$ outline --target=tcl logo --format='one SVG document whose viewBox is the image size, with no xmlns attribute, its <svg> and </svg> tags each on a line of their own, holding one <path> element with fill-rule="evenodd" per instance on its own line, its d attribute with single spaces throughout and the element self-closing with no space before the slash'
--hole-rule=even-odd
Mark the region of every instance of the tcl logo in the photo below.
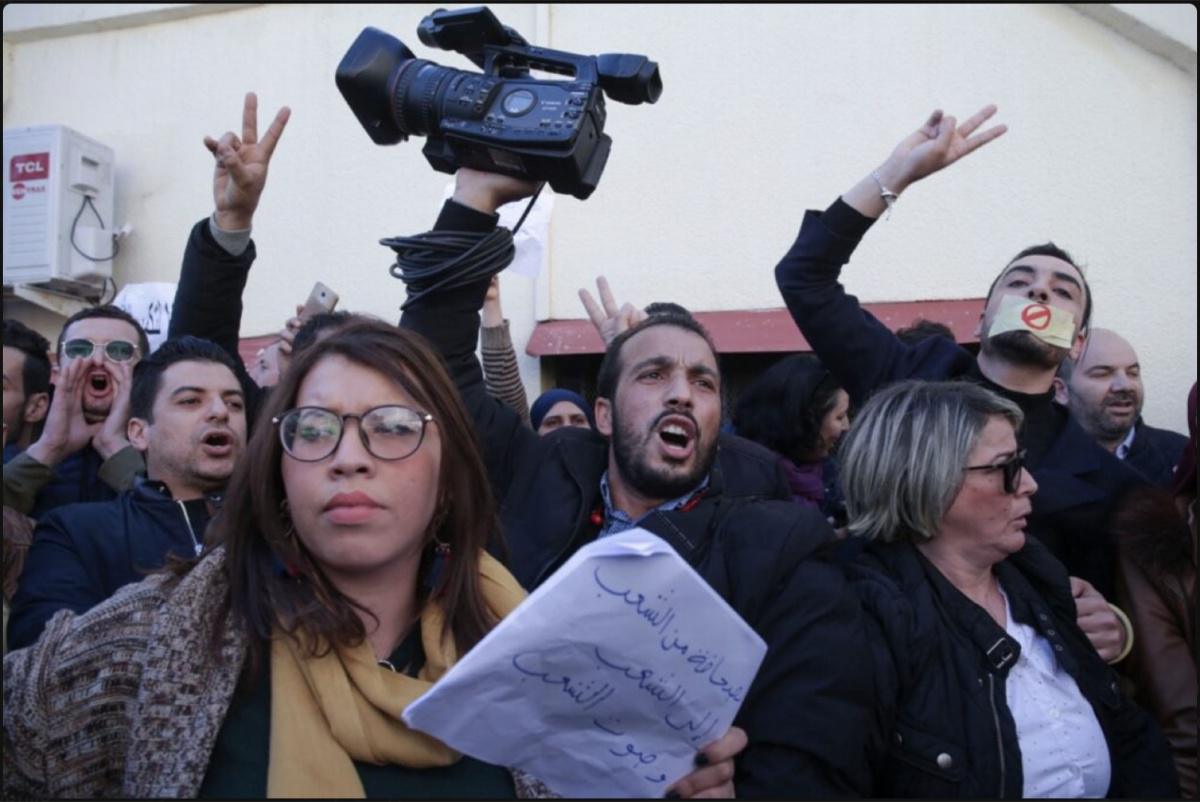
<svg viewBox="0 0 1200 802">
<path fill-rule="evenodd" d="M 38 153 L 15 156 L 10 160 L 10 181 L 45 179 L 49 177 L 49 153 Z"/>
</svg>

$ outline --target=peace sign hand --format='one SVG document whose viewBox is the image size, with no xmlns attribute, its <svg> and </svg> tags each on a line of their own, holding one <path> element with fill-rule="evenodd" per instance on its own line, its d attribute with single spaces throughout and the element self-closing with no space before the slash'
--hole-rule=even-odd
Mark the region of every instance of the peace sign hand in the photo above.
<svg viewBox="0 0 1200 802">
<path fill-rule="evenodd" d="M 941 110 L 935 110 L 920 128 L 900 142 L 892 152 L 889 161 L 894 166 L 897 177 L 894 181 L 896 191 L 950 165 L 1005 133 L 1008 128 L 1004 125 L 997 125 L 978 133 L 979 128 L 997 112 L 996 105 L 988 105 L 958 126 L 953 116 L 944 116 Z"/>
<path fill-rule="evenodd" d="M 290 116 L 290 107 L 284 106 L 279 110 L 269 128 L 260 141 L 257 132 L 257 97 L 252 91 L 245 95 L 242 124 L 242 135 L 240 139 L 232 132 L 227 132 L 218 140 L 206 136 L 203 143 L 216 159 L 213 187 L 217 226 L 226 230 L 236 230 L 249 228 L 265 185 L 269 162 Z"/>
<path fill-rule="evenodd" d="M 579 289 L 579 296 L 590 318 L 606 347 L 620 334 L 647 318 L 645 312 L 627 302 L 619 308 L 605 276 L 598 276 L 597 287 L 601 300 L 599 305 L 586 289 Z"/>
</svg>

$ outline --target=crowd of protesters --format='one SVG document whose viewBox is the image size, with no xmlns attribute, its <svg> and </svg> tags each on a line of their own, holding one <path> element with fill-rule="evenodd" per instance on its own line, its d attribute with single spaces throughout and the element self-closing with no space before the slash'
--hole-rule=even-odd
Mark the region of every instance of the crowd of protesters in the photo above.
<svg viewBox="0 0 1200 802">
<path fill-rule="evenodd" d="M 768 645 L 733 726 L 697 752 L 696 769 L 669 787 L 668 797 L 1196 797 L 1196 387 L 1187 401 L 1189 436 L 1150 427 L 1140 418 L 1145 392 L 1135 349 L 1116 332 L 1090 327 L 1096 300 L 1082 269 L 1053 242 L 1027 247 L 999 269 L 980 316 L 977 355 L 933 320 L 893 333 L 847 294 L 839 278 L 858 243 L 904 191 L 1006 133 L 991 105 L 961 123 L 937 111 L 823 212 L 810 211 L 774 274 L 784 302 L 814 353 L 783 357 L 730 399 L 711 336 L 688 310 L 674 303 L 618 304 L 605 278 L 579 297 L 606 346 L 591 402 L 574 388 L 552 388 L 528 404 L 494 275 L 409 296 L 398 325 L 349 312 L 297 313 L 247 368 L 238 355 L 243 291 L 258 252 L 250 232 L 290 111 L 282 108 L 260 139 L 255 95 L 246 95 L 241 133 L 203 140 L 214 159 L 214 210 L 189 232 L 167 341 L 152 353 L 138 321 L 111 305 L 69 317 L 54 344 L 14 320 L 4 320 L 4 795 L 33 797 L 536 797 L 556 794 L 535 775 L 469 758 L 403 723 L 401 713 L 585 544 L 640 526 L 664 539 Z M 432 230 L 490 234 L 502 205 L 534 196 L 534 183 L 462 168 Z M 1058 339 L 1013 324 L 1013 304 L 1044 305 Z"/>
</svg>

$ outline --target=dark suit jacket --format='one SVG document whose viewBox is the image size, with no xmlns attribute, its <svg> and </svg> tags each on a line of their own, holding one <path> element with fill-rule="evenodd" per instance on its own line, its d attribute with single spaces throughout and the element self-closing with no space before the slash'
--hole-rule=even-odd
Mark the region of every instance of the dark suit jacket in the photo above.
<svg viewBox="0 0 1200 802">
<path fill-rule="evenodd" d="M 1146 424 L 1139 418 L 1135 426 L 1134 440 L 1124 461 L 1136 470 L 1150 482 L 1156 486 L 1169 489 L 1172 485 L 1174 477 L 1174 469 L 1179 462 L 1188 441 L 1184 435 L 1168 430 L 1155 428 Z"/>
</svg>

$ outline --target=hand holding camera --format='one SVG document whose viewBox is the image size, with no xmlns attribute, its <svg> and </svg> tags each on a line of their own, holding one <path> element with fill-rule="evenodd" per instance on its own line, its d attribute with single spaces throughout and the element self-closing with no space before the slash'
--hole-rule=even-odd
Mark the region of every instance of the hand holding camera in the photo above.
<svg viewBox="0 0 1200 802">
<path fill-rule="evenodd" d="M 483 213 L 494 214 L 504 204 L 530 197 L 537 192 L 539 184 L 504 175 L 462 167 L 456 172 L 456 183 L 453 200 Z"/>
</svg>

